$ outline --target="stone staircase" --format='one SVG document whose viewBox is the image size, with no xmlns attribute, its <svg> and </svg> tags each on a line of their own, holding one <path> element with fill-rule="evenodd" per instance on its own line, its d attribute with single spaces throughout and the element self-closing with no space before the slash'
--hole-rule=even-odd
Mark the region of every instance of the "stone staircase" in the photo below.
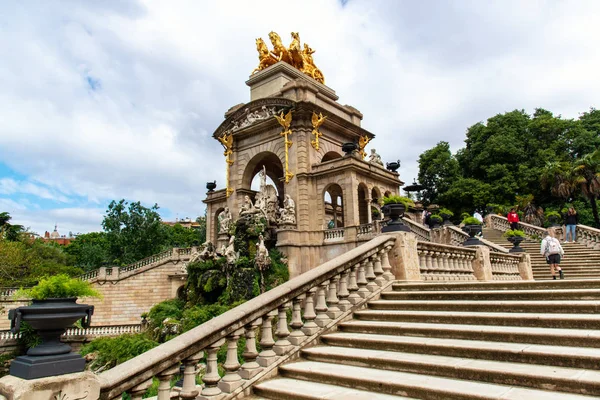
<svg viewBox="0 0 600 400">
<path fill-rule="evenodd" d="M 324 334 L 317 345 L 302 350 L 298 359 L 280 366 L 277 377 L 254 385 L 252 399 L 502 399 L 590 399 L 600 397 L 600 313 L 600 281 L 586 280 L 566 280 L 554 282 L 515 282 L 420 284 L 393 283 L 393 290 L 382 293 L 380 299 L 368 302 L 367 307 L 354 313 L 352 318 L 338 325 L 336 330 Z"/>
<path fill-rule="evenodd" d="M 591 249 L 580 243 L 561 243 L 565 252 L 565 256 L 561 261 L 561 265 L 566 279 L 600 279 L 600 251 Z M 521 243 L 521 247 L 530 255 L 534 280 L 547 280 L 552 279 L 549 267 L 545 259 L 540 253 L 540 242 L 528 239 Z M 483 234 L 484 238 L 508 249 L 512 247 L 512 244 L 502 237 L 503 232 L 499 230 L 488 228 L 483 228 Z"/>
</svg>

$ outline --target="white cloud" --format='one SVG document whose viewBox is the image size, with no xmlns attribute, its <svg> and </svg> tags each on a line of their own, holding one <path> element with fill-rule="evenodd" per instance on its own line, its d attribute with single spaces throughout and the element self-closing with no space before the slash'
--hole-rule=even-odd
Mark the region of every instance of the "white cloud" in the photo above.
<svg viewBox="0 0 600 400">
<path fill-rule="evenodd" d="M 111 199 L 127 198 L 167 208 L 181 216 L 202 213 L 205 181 L 224 182 L 224 163 L 219 144 L 210 137 L 230 106 L 250 99 L 244 82 L 257 63 L 254 39 L 275 29 L 288 42 L 288 32 L 295 31 L 316 50 L 315 61 L 323 71 L 328 85 L 338 92 L 341 103 L 355 106 L 364 113 L 363 126 L 378 136 L 372 144 L 386 161 L 402 159 L 401 177 L 407 182 L 417 175 L 417 155 L 444 139 L 455 149 L 462 147 L 466 127 L 493 115 L 514 109 L 542 107 L 570 118 L 598 103 L 600 54 L 596 49 L 600 3 L 593 1 L 565 2 L 543 1 L 532 2 L 426 1 L 421 2 L 349 1 L 344 7 L 336 0 L 237 2 L 183 1 L 160 2 L 142 1 L 12 3 L 2 6 L 0 48 L 7 55 L 0 66 L 0 160 L 28 178 L 25 182 L 2 183 L 0 193 L 17 195 L 16 184 L 21 192 L 65 202 L 70 195 L 87 197 L 92 208 Z M 97 214 L 85 220 L 70 219 L 99 230 Z M 53 224 L 52 218 L 68 216 L 45 213 L 45 222 Z"/>
</svg>

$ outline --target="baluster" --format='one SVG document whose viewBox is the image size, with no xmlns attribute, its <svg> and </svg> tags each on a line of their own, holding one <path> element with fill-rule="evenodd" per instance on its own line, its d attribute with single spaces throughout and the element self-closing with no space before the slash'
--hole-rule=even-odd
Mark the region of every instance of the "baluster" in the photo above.
<svg viewBox="0 0 600 400">
<path fill-rule="evenodd" d="M 303 325 L 301 311 L 301 306 L 302 302 L 306 297 L 306 295 L 302 294 L 293 299 L 292 304 L 292 319 L 290 325 L 292 331 L 288 338 L 289 341 L 292 345 L 297 346 L 306 339 L 306 334 L 302 331 Z"/>
<path fill-rule="evenodd" d="M 243 381 L 241 377 L 238 373 L 240 366 L 237 354 L 237 346 L 239 338 L 244 332 L 243 328 L 235 331 L 227 336 L 227 354 L 225 363 L 223 364 L 223 368 L 227 372 L 217 385 L 224 393 L 231 393 L 243 384 Z"/>
<path fill-rule="evenodd" d="M 307 336 L 311 336 L 319 331 L 319 327 L 314 321 L 316 317 L 314 305 L 314 297 L 318 287 L 314 287 L 309 290 L 305 301 L 305 305 L 304 316 L 305 322 L 302 328 L 302 332 Z"/>
<path fill-rule="evenodd" d="M 367 286 L 366 288 L 370 291 L 368 292 L 373 292 L 377 290 L 379 286 L 375 282 L 376 276 L 374 273 L 374 267 L 373 256 L 370 256 L 366 265 L 366 276 L 365 276 L 368 282 Z"/>
<path fill-rule="evenodd" d="M 173 376 L 179 372 L 179 365 L 175 365 L 163 371 L 157 375 L 159 382 L 157 400 L 170 400 L 171 386 L 170 381 Z"/>
<path fill-rule="evenodd" d="M 328 307 L 327 315 L 332 319 L 337 319 L 343 312 L 338 308 L 339 300 L 337 296 L 337 291 L 339 279 L 338 274 L 331 279 L 329 286 L 328 293 L 326 300 Z"/>
<path fill-rule="evenodd" d="M 135 386 L 131 389 L 128 392 L 131 397 L 131 400 L 142 400 L 143 395 L 145 394 L 147 390 L 152 384 L 152 378 L 149 379 Z M 122 396 L 118 396 L 119 400 Z"/>
<path fill-rule="evenodd" d="M 273 348 L 274 352 L 279 356 L 283 355 L 289 351 L 293 348 L 292 344 L 289 342 L 288 337 L 290 334 L 288 327 L 287 318 L 287 310 L 289 307 L 289 302 L 279 306 L 278 310 L 278 316 L 277 329 L 275 333 L 278 339 L 275 344 Z"/>
<path fill-rule="evenodd" d="M 367 263 L 368 265 L 368 260 L 366 259 L 359 264 L 358 271 L 358 273 L 357 284 L 359 288 L 357 292 L 360 297 L 364 299 L 365 298 L 369 296 L 370 292 L 367 288 L 368 283 L 365 276 L 365 270 Z"/>
<path fill-rule="evenodd" d="M 390 264 L 389 257 L 389 253 L 393 247 L 394 246 L 388 245 L 386 245 L 380 252 L 382 259 L 382 268 L 384 272 L 383 276 L 385 280 L 390 281 L 396 280 L 395 279 L 395 277 L 391 271 L 392 270 L 392 266 Z"/>
<path fill-rule="evenodd" d="M 380 252 L 378 251 L 373 257 L 374 262 L 373 267 L 374 267 L 373 271 L 376 277 L 375 279 L 375 283 L 376 283 L 378 287 L 382 287 L 385 283 L 386 281 L 384 277 L 383 276 L 384 272 L 382 267 L 381 258 Z"/>
<path fill-rule="evenodd" d="M 272 325 L 272 321 L 275 316 L 277 316 L 277 310 L 273 310 L 267 314 L 263 317 L 261 333 L 261 338 L 260 345 L 262 349 L 257 359 L 258 364 L 263 367 L 267 367 L 273 363 L 277 360 L 277 355 L 272 349 L 275 343 L 273 339 Z"/>
<path fill-rule="evenodd" d="M 425 252 L 425 257 L 426 261 L 425 265 L 427 270 L 429 270 L 433 268 L 432 254 L 433 252 L 429 249 L 428 248 Z M 430 272 L 432 271 L 427 271 Z"/>
<path fill-rule="evenodd" d="M 358 293 L 359 288 L 357 284 L 357 272 L 358 268 L 357 265 L 353 265 L 350 271 L 348 289 L 350 293 L 348 297 L 348 302 L 353 305 L 361 301 L 362 297 Z"/>
<path fill-rule="evenodd" d="M 184 367 L 182 388 L 178 396 L 182 399 L 195 399 L 199 392 L 199 391 L 196 385 L 196 375 L 197 371 L 196 367 L 200 359 L 202 359 L 204 355 L 204 351 L 201 351 L 185 359 L 183 362 Z"/>
<path fill-rule="evenodd" d="M 324 281 L 319 285 L 316 296 L 317 300 L 316 303 L 315 308 L 317 315 L 315 319 L 315 323 L 322 328 L 330 322 L 330 318 L 327 314 L 328 308 L 326 302 L 325 295 L 327 287 L 330 281 Z"/>
<path fill-rule="evenodd" d="M 259 318 L 257 320 L 245 326 L 245 335 L 246 341 L 245 346 L 245 350 L 242 355 L 244 362 L 239 371 L 239 375 L 244 379 L 248 380 L 251 379 L 259 373 L 262 369 L 256 361 L 258 354 L 256 346 L 256 328 L 261 325 L 263 319 Z"/>
<path fill-rule="evenodd" d="M 352 304 L 347 300 L 350 294 L 348 290 L 348 283 L 349 269 L 346 269 L 341 275 L 340 284 L 340 288 L 338 294 L 339 302 L 338 307 L 343 313 L 352 307 Z"/>
<path fill-rule="evenodd" d="M 200 396 L 198 398 L 205 400 L 207 400 L 214 396 L 221 394 L 221 389 L 217 386 L 221 378 L 218 372 L 217 353 L 222 345 L 225 343 L 225 339 L 222 338 L 206 348 L 206 372 L 202 379 L 205 384 Z"/>
</svg>

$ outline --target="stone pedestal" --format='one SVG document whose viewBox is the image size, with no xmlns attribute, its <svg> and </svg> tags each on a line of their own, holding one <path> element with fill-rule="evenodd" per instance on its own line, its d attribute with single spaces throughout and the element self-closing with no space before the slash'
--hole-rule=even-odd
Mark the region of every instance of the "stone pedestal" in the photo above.
<svg viewBox="0 0 600 400">
<path fill-rule="evenodd" d="M 520 275 L 523 280 L 534 280 L 533 275 L 531 263 L 530 256 L 529 254 L 522 254 L 521 259 L 518 265 Z"/>
<path fill-rule="evenodd" d="M 420 267 L 419 264 L 417 246 L 417 237 L 413 233 L 407 232 L 395 232 L 386 234 L 396 238 L 394 245 L 389 254 L 389 261 L 392 268 L 392 273 L 398 280 L 415 281 L 421 281 Z"/>
<path fill-rule="evenodd" d="M 475 258 L 472 263 L 473 270 L 474 274 L 478 281 L 493 281 L 493 276 L 490 258 L 490 249 L 485 246 L 476 246 L 477 253 Z"/>
<path fill-rule="evenodd" d="M 37 400 L 60 399 L 98 399 L 100 392 L 100 383 L 97 376 L 90 372 L 82 372 L 78 373 L 27 380 L 9 375 L 0 379 L 0 398 L 4 397 L 13 400 Z"/>
</svg>

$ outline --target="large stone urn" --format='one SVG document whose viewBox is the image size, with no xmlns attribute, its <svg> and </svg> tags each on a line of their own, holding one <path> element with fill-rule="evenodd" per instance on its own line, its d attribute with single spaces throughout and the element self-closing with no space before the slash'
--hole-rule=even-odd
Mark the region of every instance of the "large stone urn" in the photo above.
<svg viewBox="0 0 600 400">
<path fill-rule="evenodd" d="M 524 237 L 520 236 L 511 236 L 513 237 L 508 237 L 507 240 L 513 244 L 513 248 L 509 249 L 509 253 L 516 253 L 525 252 L 525 250 L 524 249 L 520 247 L 520 243 L 524 240 Z"/>
<path fill-rule="evenodd" d="M 8 316 L 11 321 L 11 332 L 19 333 L 22 322 L 27 322 L 41 338 L 41 343 L 29 349 L 26 355 L 17 357 L 10 365 L 10 374 L 24 379 L 33 379 L 84 371 L 85 361 L 79 354 L 71 352 L 71 347 L 60 340 L 61 335 L 78 320 L 82 320 L 82 325 L 85 329 L 90 326 L 94 306 L 76 303 L 77 298 L 52 298 L 43 300 L 33 300 L 32 305 L 20 307 L 10 310 Z"/>
<path fill-rule="evenodd" d="M 479 239 L 475 237 L 478 234 L 482 232 L 482 226 L 477 224 L 472 224 L 474 225 L 466 225 L 461 229 L 470 236 L 469 237 L 464 243 L 463 241 L 463 246 L 468 246 L 483 245 L 483 244 Z"/>
<path fill-rule="evenodd" d="M 400 203 L 386 204 L 382 208 L 384 215 L 390 219 L 387 223 L 382 229 L 382 233 L 388 232 L 399 231 L 403 231 L 410 232 L 410 228 L 402 222 L 401 218 L 403 217 L 406 210 L 405 205 Z"/>
</svg>

